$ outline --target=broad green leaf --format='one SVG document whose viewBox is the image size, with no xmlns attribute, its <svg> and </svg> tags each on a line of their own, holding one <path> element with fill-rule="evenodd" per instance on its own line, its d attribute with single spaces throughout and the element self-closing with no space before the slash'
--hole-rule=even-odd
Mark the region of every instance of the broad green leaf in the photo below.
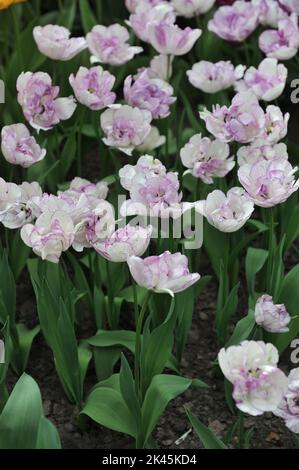
<svg viewBox="0 0 299 470">
<path fill-rule="evenodd" d="M 16 299 L 16 286 L 13 274 L 9 265 L 7 255 L 5 250 L 2 257 L 0 261 L 0 279 L 5 281 L 5 283 L 1 282 L 0 287 L 0 291 L 2 295 L 3 302 L 6 308 L 6 310 L 10 318 L 11 325 L 15 322 Z"/>
<path fill-rule="evenodd" d="M 227 336 L 227 330 L 229 322 L 231 318 L 235 313 L 237 309 L 238 303 L 238 291 L 240 283 L 237 283 L 234 287 L 229 294 L 227 298 L 224 306 L 218 314 L 217 321 L 217 335 L 221 344 L 224 344 Z"/>
<path fill-rule="evenodd" d="M 255 324 L 255 320 L 254 311 L 250 309 L 248 313 L 245 317 L 238 321 L 231 337 L 228 342 L 227 341 L 226 347 L 233 345 L 237 345 L 242 341 L 246 340 L 249 336 Z"/>
<path fill-rule="evenodd" d="M 93 390 L 89 395 L 83 408 L 81 414 L 86 415 L 99 424 L 115 431 L 130 435 L 135 438 L 136 434 L 136 428 L 134 419 L 119 391 L 112 388 L 98 387 Z"/>
<path fill-rule="evenodd" d="M 263 267 L 268 257 L 268 251 L 258 248 L 249 247 L 247 251 L 245 263 L 246 276 L 248 289 L 250 295 L 253 295 L 255 290 L 255 279 L 256 275 Z"/>
<path fill-rule="evenodd" d="M 11 264 L 11 268 L 15 278 L 17 280 L 25 266 L 31 250 L 22 240 L 20 236 L 20 232 L 18 229 L 15 233 L 13 240 L 9 257 Z"/>
<path fill-rule="evenodd" d="M 38 433 L 36 445 L 35 449 L 61 449 L 61 444 L 59 434 L 56 428 L 53 423 L 43 416 L 42 416 L 39 423 Z"/>
<path fill-rule="evenodd" d="M 93 13 L 89 4 L 89 0 L 79 0 L 80 14 L 81 19 L 83 28 L 85 33 L 89 33 L 92 28 L 97 24 L 97 20 Z"/>
<path fill-rule="evenodd" d="M 35 381 L 28 375 L 24 373 L 20 378 L 14 388 L 4 408 L 0 417 L 0 449 L 34 449 L 37 441 L 40 419 L 42 415 L 42 403 L 39 389 Z"/>
<path fill-rule="evenodd" d="M 195 431 L 202 443 L 205 449 L 225 449 L 227 448 L 225 444 L 206 426 L 195 416 L 188 410 L 186 409 L 187 415 Z"/>
<path fill-rule="evenodd" d="M 121 368 L 119 376 L 120 390 L 123 398 L 126 404 L 135 420 L 136 430 L 141 431 L 141 410 L 138 398 L 136 393 L 135 384 L 132 372 L 130 367 L 124 355 L 122 353 L 121 358 Z"/>
<path fill-rule="evenodd" d="M 13 351 L 12 356 L 12 361 L 15 365 L 19 373 L 24 372 L 27 366 L 29 356 L 32 345 L 34 339 L 40 331 L 40 326 L 36 325 L 33 329 L 29 329 L 24 325 L 20 323 L 16 325 L 16 327 L 18 338 L 18 349 Z"/>
<path fill-rule="evenodd" d="M 117 345 L 125 347 L 133 353 L 135 352 L 135 332 L 122 330 L 109 331 L 105 330 L 99 330 L 95 336 L 89 338 L 87 341 L 91 346 L 100 347 L 108 347 Z"/>
<path fill-rule="evenodd" d="M 111 376 L 113 373 L 115 364 L 116 364 L 120 357 L 121 352 L 121 348 L 116 346 L 112 346 L 110 347 L 94 347 L 93 350 L 94 360 L 97 378 L 99 381 L 104 380 Z"/>
<path fill-rule="evenodd" d="M 176 320 L 176 316 L 173 311 L 174 305 L 174 299 L 173 299 L 168 316 L 165 322 L 164 322 L 152 331 L 151 331 L 146 340 L 146 335 L 143 334 L 141 360 L 141 369 L 142 387 L 144 393 L 146 391 L 154 376 L 162 373 L 171 356 L 173 344 L 173 332 Z"/>
<path fill-rule="evenodd" d="M 173 375 L 164 374 L 162 375 L 156 375 L 153 379 L 146 393 L 142 407 L 143 438 L 143 446 L 145 445 L 169 402 L 170 401 L 187 390 L 192 384 L 192 380 Z"/>
</svg>

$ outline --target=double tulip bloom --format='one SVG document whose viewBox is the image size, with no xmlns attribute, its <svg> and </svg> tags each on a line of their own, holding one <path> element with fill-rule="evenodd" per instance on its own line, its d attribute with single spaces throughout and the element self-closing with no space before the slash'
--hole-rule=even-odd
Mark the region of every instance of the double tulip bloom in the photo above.
<svg viewBox="0 0 299 470">
<path fill-rule="evenodd" d="M 293 168 L 289 162 L 283 157 L 279 157 L 268 160 L 259 160 L 252 164 L 248 163 L 243 165 L 239 168 L 238 175 L 240 182 L 247 192 L 252 200 L 257 206 L 268 208 L 286 201 L 299 187 L 299 180 L 295 180 L 294 174 L 295 174 L 298 168 Z"/>
<path fill-rule="evenodd" d="M 286 426 L 294 433 L 299 434 L 299 367 L 291 371 L 288 377 L 288 385 L 287 390 L 279 406 L 274 412 L 275 415 L 280 417 L 284 419 Z"/>
<path fill-rule="evenodd" d="M 134 13 L 130 15 L 129 20 L 127 23 L 133 30 L 137 37 L 143 41 L 150 42 L 149 25 L 154 22 L 163 22 L 173 24 L 175 21 L 176 17 L 173 6 L 168 2 L 162 1 L 164 2 L 160 2 L 155 6 L 150 6 L 147 2 L 143 2 L 138 5 Z"/>
<path fill-rule="evenodd" d="M 75 111 L 76 104 L 72 96 L 64 98 L 58 98 L 59 90 L 59 86 L 53 86 L 51 77 L 47 73 L 41 72 L 32 73 L 32 72 L 22 73 L 17 80 L 17 88 L 18 94 L 17 99 L 22 108 L 25 117 L 32 127 L 38 130 L 48 130 L 61 121 L 69 119 Z"/>
<path fill-rule="evenodd" d="M 107 71 L 104 71 L 101 66 L 96 66 L 89 69 L 85 67 L 80 67 L 76 75 L 71 74 L 69 78 L 70 85 L 72 86 L 76 99 L 82 104 L 93 110 L 100 110 L 113 104 L 116 98 L 116 94 L 111 91 L 115 82 L 115 77 Z"/>
<path fill-rule="evenodd" d="M 129 34 L 126 28 L 118 24 L 114 24 L 107 27 L 102 25 L 97 25 L 87 34 L 86 39 L 89 50 L 93 54 L 90 61 L 118 66 L 122 65 L 130 61 L 137 54 L 141 53 L 144 50 L 140 47 L 132 46 L 129 45 Z"/>
<path fill-rule="evenodd" d="M 249 91 L 240 93 L 234 96 L 230 107 L 216 105 L 212 112 L 205 110 L 200 113 L 200 117 L 205 121 L 207 129 L 216 137 L 225 142 L 235 141 L 241 143 L 250 143 L 262 135 L 265 131 L 265 114 L 253 92 Z"/>
<path fill-rule="evenodd" d="M 238 408 L 242 411 L 251 415 L 256 416 L 261 415 L 265 412 L 274 412 L 280 404 L 288 386 L 288 380 L 284 373 L 279 369 L 277 365 L 279 358 L 277 349 L 270 343 L 266 344 L 261 341 L 244 341 L 239 345 L 221 349 L 218 355 L 219 365 L 224 375 L 233 385 L 233 397 Z"/>
<path fill-rule="evenodd" d="M 212 226 L 223 232 L 234 232 L 240 229 L 252 215 L 255 206 L 248 196 L 248 195 L 242 188 L 234 187 L 229 190 L 226 196 L 221 190 L 215 190 L 210 193 L 205 201 L 198 201 L 195 206 L 196 210 L 204 216 Z"/>
<path fill-rule="evenodd" d="M 234 157 L 229 157 L 230 153 L 230 149 L 228 144 L 217 139 L 212 140 L 207 137 L 202 137 L 201 134 L 195 134 L 189 141 L 180 151 L 180 155 L 182 164 L 189 169 L 184 173 L 190 173 L 194 176 L 201 179 L 205 184 L 212 184 L 214 178 L 226 176 L 232 169 L 235 166 Z"/>
<path fill-rule="evenodd" d="M 156 78 L 150 78 L 145 70 L 133 81 L 132 75 L 127 77 L 124 83 L 124 95 L 125 99 L 130 106 L 150 111 L 153 119 L 158 119 L 167 117 L 170 113 L 170 105 L 176 101 L 176 98 L 172 96 L 173 92 L 173 87 L 163 80 Z"/>
<path fill-rule="evenodd" d="M 281 333 L 288 332 L 289 330 L 288 326 L 290 322 L 291 318 L 289 314 L 286 309 L 285 305 L 281 304 L 274 304 L 273 299 L 270 295 L 263 295 L 257 300 L 255 308 L 255 319 L 257 324 L 261 326 L 267 331 L 271 333 Z"/>
<path fill-rule="evenodd" d="M 223 6 L 216 10 L 213 18 L 208 22 L 208 29 L 223 39 L 233 42 L 242 42 L 255 30 L 258 25 L 259 17 L 259 9 L 251 3 L 244 1 L 236 1 L 232 6 Z"/>
<path fill-rule="evenodd" d="M 171 254 L 169 251 L 167 251 L 158 256 L 151 256 L 144 259 L 136 256 L 129 257 L 127 262 L 132 276 L 137 283 L 140 286 L 158 293 L 167 293 L 173 297 L 175 293 L 183 291 L 195 283 L 200 279 L 200 275 L 197 273 L 190 273 L 188 267 L 188 258 L 180 253 Z"/>
<path fill-rule="evenodd" d="M 285 87 L 288 73 L 287 69 L 283 64 L 279 64 L 276 58 L 267 58 L 262 61 L 257 69 L 255 67 L 251 67 L 245 72 L 244 79 L 237 82 L 235 87 L 238 92 L 243 91 L 252 90 L 259 100 L 260 99 L 267 101 L 272 101 L 278 98 L 282 93 Z"/>
<path fill-rule="evenodd" d="M 72 218 L 65 211 L 58 211 L 54 212 L 46 212 L 39 216 L 34 225 L 29 223 L 21 228 L 21 237 L 24 243 L 32 248 L 33 252 L 44 259 L 58 264 L 61 253 L 69 249 L 74 239 L 74 224 Z"/>
<path fill-rule="evenodd" d="M 152 227 L 150 226 L 144 228 L 140 226 L 132 226 L 128 224 L 124 227 L 117 230 L 108 238 L 102 241 L 96 243 L 92 246 L 99 254 L 108 260 L 114 262 L 125 262 L 131 256 L 142 256 L 148 247 L 152 231 Z"/>
<path fill-rule="evenodd" d="M 245 66 L 239 65 L 235 68 L 230 61 L 221 61 L 214 63 L 206 61 L 201 61 L 192 65 L 192 69 L 187 71 L 187 75 L 190 82 L 194 87 L 199 89 L 206 93 L 216 93 L 222 90 L 224 90 L 232 86 L 235 82 L 243 77 Z"/>
<path fill-rule="evenodd" d="M 6 182 L 0 177 L 0 221 L 6 228 L 13 229 L 19 228 L 33 220 L 37 215 L 38 211 L 35 210 L 33 202 L 34 198 L 42 196 L 42 191 L 38 183 L 34 182 L 30 183 L 24 182 L 20 185 L 16 185 L 15 183 Z"/>
<path fill-rule="evenodd" d="M 140 157 L 140 158 L 135 166 L 127 165 L 122 168 L 119 173 L 122 186 L 130 192 L 130 198 L 123 203 L 120 209 L 120 213 L 122 217 L 134 215 L 149 215 L 157 217 L 171 217 L 176 218 L 181 216 L 184 211 L 191 207 L 192 203 L 181 203 L 182 196 L 177 173 L 171 172 L 167 172 L 163 164 L 158 160 L 148 155 Z"/>
<path fill-rule="evenodd" d="M 65 27 L 49 24 L 43 27 L 41 26 L 36 26 L 33 30 L 33 36 L 39 50 L 43 54 L 53 60 L 57 60 L 66 61 L 71 59 L 81 52 L 83 50 L 87 48 L 87 44 L 85 38 L 81 37 L 75 38 L 70 38 L 70 31 Z"/>
<path fill-rule="evenodd" d="M 297 15 L 293 13 L 290 17 L 283 19 L 278 22 L 278 29 L 265 31 L 260 35 L 259 42 L 259 47 L 268 57 L 275 58 L 279 60 L 289 60 L 297 54 L 299 46 L 299 36 L 298 19 Z"/>
<path fill-rule="evenodd" d="M 108 146 L 114 147 L 129 155 L 131 155 L 134 149 L 144 143 L 151 130 L 151 124 L 152 116 L 150 111 L 132 107 L 127 105 L 115 105 L 109 109 L 108 109 L 101 114 L 101 126 L 105 136 L 102 141 Z"/>
<path fill-rule="evenodd" d="M 215 5 L 215 0 L 172 0 L 172 3 L 176 10 L 177 14 L 182 16 L 188 18 L 204 14 L 213 7 L 214 3 Z"/>
<path fill-rule="evenodd" d="M 199 29 L 192 29 L 188 27 L 181 29 L 178 25 L 169 23 L 164 21 L 150 23 L 148 28 L 149 36 L 149 41 L 154 48 L 161 54 L 180 56 L 188 53 L 192 48 L 203 32 Z"/>
<path fill-rule="evenodd" d="M 30 135 L 28 130 L 25 125 L 20 123 L 21 124 L 15 124 L 3 127 L 1 133 L 1 150 L 5 159 L 12 164 L 19 165 L 25 168 L 27 168 L 43 159 L 46 154 L 46 149 L 42 149 L 36 141 L 34 137 Z"/>
</svg>

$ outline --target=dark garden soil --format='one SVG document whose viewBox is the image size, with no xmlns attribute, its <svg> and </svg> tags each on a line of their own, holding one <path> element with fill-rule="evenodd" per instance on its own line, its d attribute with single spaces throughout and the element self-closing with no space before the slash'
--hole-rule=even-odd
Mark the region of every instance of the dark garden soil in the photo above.
<svg viewBox="0 0 299 470">
<path fill-rule="evenodd" d="M 159 448 L 168 448 L 195 449 L 200 447 L 199 441 L 193 432 L 189 433 L 180 444 L 175 442 L 191 428 L 186 416 L 183 407 L 187 405 L 192 411 L 197 416 L 220 436 L 224 435 L 234 420 L 225 403 L 223 380 L 212 364 L 218 351 L 214 326 L 215 320 L 215 301 L 217 293 L 217 285 L 215 281 L 211 281 L 203 293 L 194 313 L 194 318 L 182 364 L 182 372 L 184 376 L 202 379 L 209 385 L 210 389 L 190 389 L 171 403 L 157 426 L 154 437 Z M 45 414 L 57 426 L 61 439 L 63 448 L 102 449 L 119 449 L 132 448 L 134 444 L 131 439 L 126 436 L 105 429 L 89 421 L 85 431 L 81 431 L 77 424 L 78 410 L 67 401 L 54 369 L 52 354 L 40 333 L 33 344 L 27 372 L 38 382 L 41 390 Z M 263 417 L 253 418 L 249 417 L 244 420 L 247 427 L 255 426 L 252 442 L 252 448 L 293 448 L 292 435 L 285 427 L 281 420 L 265 413 Z M 38 322 L 34 295 L 30 286 L 29 279 L 24 275 L 18 284 L 18 312 L 19 320 L 31 327 Z M 86 386 L 86 393 L 96 381 L 94 370 L 90 368 L 87 375 Z M 292 366 L 289 360 L 289 354 L 285 354 L 283 362 L 286 372 Z M 16 378 L 12 374 L 9 378 L 10 388 L 15 383 Z M 88 325 L 82 330 L 83 336 L 89 336 Z M 245 295 L 241 296 L 241 304 L 246 305 Z M 201 272 L 206 274 L 209 267 L 202 267 Z M 243 307 L 240 305 L 239 315 Z"/>
</svg>

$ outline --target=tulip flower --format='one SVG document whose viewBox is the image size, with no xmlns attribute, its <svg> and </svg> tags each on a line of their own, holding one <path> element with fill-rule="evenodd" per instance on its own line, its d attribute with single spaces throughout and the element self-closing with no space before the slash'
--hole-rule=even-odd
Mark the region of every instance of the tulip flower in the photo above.
<svg viewBox="0 0 299 470">
<path fill-rule="evenodd" d="M 31 136 L 26 126 L 20 123 L 21 124 L 15 124 L 3 127 L 1 133 L 1 150 L 4 157 L 9 163 L 19 165 L 25 168 L 27 168 L 43 159 L 46 154 L 46 149 L 41 148 L 33 136 Z"/>
<path fill-rule="evenodd" d="M 129 257 L 127 261 L 132 276 L 136 282 L 140 286 L 158 293 L 168 293 L 173 297 L 175 293 L 183 291 L 198 281 L 201 276 L 197 273 L 190 273 L 188 267 L 188 258 L 180 253 L 171 254 L 169 251 L 166 251 L 158 256 L 151 256 L 144 259 L 136 256 Z"/>
<path fill-rule="evenodd" d="M 100 119 L 102 129 L 105 135 L 103 141 L 106 145 L 117 148 L 130 156 L 135 148 L 143 143 L 151 130 L 151 124 L 152 116 L 149 111 L 131 107 L 126 105 L 113 105 L 115 107 L 105 110 Z"/>
<path fill-rule="evenodd" d="M 173 6 L 169 2 L 161 2 L 155 6 L 150 6 L 146 3 L 143 2 L 138 5 L 134 13 L 130 15 L 129 20 L 127 23 L 133 30 L 137 37 L 143 41 L 150 42 L 149 27 L 150 24 L 156 21 L 161 21 L 172 24 L 175 22 L 176 17 Z"/>
<path fill-rule="evenodd" d="M 117 95 L 111 90 L 115 82 L 115 77 L 107 71 L 104 71 L 100 65 L 89 69 L 85 67 L 80 67 L 76 75 L 71 74 L 69 78 L 70 85 L 72 86 L 76 99 L 82 104 L 93 110 L 100 110 L 114 103 Z"/>
<path fill-rule="evenodd" d="M 189 26 L 184 29 L 180 29 L 178 25 L 160 21 L 162 22 L 156 22 L 150 23 L 148 28 L 149 34 L 149 41 L 154 48 L 161 54 L 180 56 L 186 54 L 191 50 L 195 43 L 202 33 L 201 29 L 191 29 Z"/>
<path fill-rule="evenodd" d="M 295 180 L 294 174 L 297 170 L 297 168 L 293 168 L 289 162 L 284 158 L 278 157 L 279 158 L 274 158 L 269 161 L 265 160 L 261 160 L 251 164 L 244 164 L 239 168 L 238 175 L 240 182 L 256 205 L 269 208 L 286 201 L 294 192 L 298 190 L 299 184 L 299 180 Z"/>
<path fill-rule="evenodd" d="M 45 26 L 36 26 L 33 30 L 33 36 L 39 50 L 43 54 L 51 59 L 65 61 L 70 60 L 83 50 L 87 48 L 87 44 L 85 38 L 83 37 L 70 38 L 70 32 L 66 27 L 49 24 Z"/>
<path fill-rule="evenodd" d="M 172 0 L 172 3 L 175 8 L 178 15 L 183 16 L 187 18 L 204 14 L 214 6 L 215 0 Z"/>
<path fill-rule="evenodd" d="M 114 24 L 107 27 L 102 25 L 97 25 L 87 34 L 86 38 L 89 50 L 93 54 L 91 58 L 91 62 L 98 62 L 117 66 L 122 65 L 128 62 L 137 54 L 141 53 L 144 50 L 140 47 L 130 46 L 128 42 L 129 38 L 129 34 L 126 28 L 118 24 Z"/>
<path fill-rule="evenodd" d="M 196 210 L 206 217 L 209 223 L 222 232 L 234 232 L 240 229 L 250 217 L 254 210 L 254 205 L 246 193 L 242 188 L 234 187 L 229 190 L 226 196 L 221 190 L 215 190 L 210 193 L 205 201 L 198 201 L 195 205 Z"/>
<path fill-rule="evenodd" d="M 242 42 L 255 30 L 258 25 L 259 13 L 259 9 L 250 3 L 245 1 L 236 1 L 233 5 L 220 7 L 215 13 L 213 18 L 208 22 L 208 29 L 213 32 L 218 36 L 227 41 L 238 42 Z"/>
<path fill-rule="evenodd" d="M 41 197 L 42 193 L 40 186 L 37 182 L 28 183 L 24 182 L 19 186 L 13 183 L 7 183 L 0 177 L 0 222 L 6 227 L 12 229 L 19 228 L 28 223 L 34 220 L 38 212 L 34 208 L 34 199 Z"/>
<path fill-rule="evenodd" d="M 282 93 L 285 87 L 288 73 L 287 69 L 283 64 L 279 64 L 276 58 L 265 58 L 259 65 L 257 69 L 254 67 L 250 67 L 246 72 L 243 80 L 236 82 L 235 87 L 238 92 L 243 91 L 252 90 L 258 98 L 267 101 L 272 101 L 278 98 Z"/>
<path fill-rule="evenodd" d="M 299 368 L 294 368 L 290 373 L 288 377 L 288 387 L 279 406 L 273 413 L 277 416 L 283 418 L 288 429 L 294 433 L 299 434 Z"/>
<path fill-rule="evenodd" d="M 133 82 L 132 76 L 128 76 L 125 80 L 124 85 L 124 95 L 125 99 L 130 106 L 150 111 L 153 119 L 158 119 L 167 117 L 170 113 L 170 105 L 176 101 L 176 98 L 172 96 L 173 92 L 172 86 L 160 79 L 150 79 L 145 71 Z"/>
<path fill-rule="evenodd" d="M 229 157 L 230 153 L 229 145 L 228 144 L 217 139 L 213 140 L 206 137 L 202 137 L 201 134 L 195 134 L 189 141 L 180 151 L 180 155 L 182 164 L 189 169 L 184 173 L 190 173 L 194 176 L 201 179 L 205 184 L 213 184 L 213 178 L 219 177 L 223 177 L 230 172 L 235 165 L 234 157 Z"/>
<path fill-rule="evenodd" d="M 270 343 L 267 344 L 261 341 L 244 341 L 239 345 L 221 349 L 218 355 L 219 365 L 224 375 L 233 385 L 233 397 L 236 403 L 237 408 L 244 412 L 254 416 L 262 415 L 264 412 L 275 411 L 280 403 L 287 388 L 287 379 L 285 375 L 277 366 L 279 358 L 277 349 Z"/>
<path fill-rule="evenodd" d="M 278 22 L 278 30 L 269 30 L 265 31 L 260 35 L 259 44 L 260 49 L 269 57 L 275 58 L 279 60 L 286 60 L 290 59 L 296 55 L 299 47 L 299 37 L 298 18 L 296 14 L 292 14 L 288 19 L 283 19 Z"/>
<path fill-rule="evenodd" d="M 108 238 L 93 244 L 93 248 L 101 255 L 108 260 L 114 262 L 125 262 L 129 256 L 142 256 L 148 247 L 152 231 L 152 227 L 150 226 L 144 228 L 140 226 L 133 226 L 129 224 L 124 227 L 117 230 Z"/>
<path fill-rule="evenodd" d="M 22 108 L 25 117 L 32 127 L 38 130 L 49 130 L 56 124 L 63 120 L 69 119 L 75 111 L 76 104 L 72 96 L 65 98 L 58 98 L 59 86 L 53 86 L 51 77 L 47 73 L 41 72 L 31 73 L 33 72 L 22 72 L 17 81 L 17 88 L 18 94 L 17 99 Z"/>
<path fill-rule="evenodd" d="M 257 324 L 261 326 L 267 331 L 271 333 L 283 333 L 289 331 L 288 325 L 290 322 L 291 318 L 289 314 L 286 309 L 285 305 L 281 304 L 274 304 L 272 296 L 266 295 L 262 295 L 257 301 L 255 307 L 255 319 Z"/>
<path fill-rule="evenodd" d="M 34 253 L 41 257 L 43 260 L 47 260 L 57 264 L 63 251 L 69 249 L 74 239 L 74 225 L 71 217 L 66 212 L 60 211 L 56 212 L 46 212 L 39 216 L 35 223 L 35 225 L 29 224 L 24 225 L 21 230 L 21 237 L 24 243 L 33 249 Z"/>
<path fill-rule="evenodd" d="M 248 91 L 236 94 L 231 103 L 231 107 L 216 105 L 211 112 L 206 109 L 200 113 L 200 117 L 206 122 L 207 129 L 217 138 L 223 141 L 228 142 L 235 141 L 241 143 L 248 143 L 253 141 L 265 132 L 265 115 L 263 110 L 260 106 L 256 97 L 253 92 Z"/>
<path fill-rule="evenodd" d="M 235 68 L 230 61 L 221 61 L 214 63 L 206 61 L 201 61 L 192 65 L 192 69 L 187 71 L 187 75 L 190 82 L 193 86 L 207 93 L 215 93 L 228 88 L 232 86 L 235 82 L 243 77 L 245 66 L 239 65 Z"/>
</svg>

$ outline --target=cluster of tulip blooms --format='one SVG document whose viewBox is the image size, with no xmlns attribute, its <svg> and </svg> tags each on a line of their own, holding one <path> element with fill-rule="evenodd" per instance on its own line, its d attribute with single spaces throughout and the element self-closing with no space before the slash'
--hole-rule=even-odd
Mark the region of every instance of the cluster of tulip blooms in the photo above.
<svg viewBox="0 0 299 470">
<path fill-rule="evenodd" d="M 201 29 L 181 28 L 176 24 L 177 17 L 193 18 L 205 14 L 214 6 L 216 0 L 126 0 L 125 4 L 130 13 L 127 24 L 139 41 L 154 47 L 156 54 L 145 67 L 126 77 L 123 84 L 123 101 L 113 90 L 116 78 L 105 66 L 123 66 L 144 50 L 141 46 L 131 46 L 129 29 L 119 24 L 97 25 L 84 37 L 70 37 L 70 31 L 59 25 L 36 26 L 33 30 L 33 37 L 40 52 L 54 61 L 68 61 L 87 48 L 90 52 L 90 68 L 82 67 L 67 78 L 75 96 L 61 97 L 59 88 L 48 73 L 25 71 L 19 75 L 16 85 L 18 102 L 28 123 L 36 132 L 35 137 L 22 122 L 2 127 L 1 151 L 7 162 L 27 168 L 46 158 L 48 150 L 38 143 L 39 132 L 50 130 L 62 121 L 70 119 L 79 103 L 93 111 L 102 111 L 99 120 L 99 134 L 106 146 L 130 156 L 140 153 L 138 160 L 121 168 L 118 175 L 121 186 L 130 194 L 120 209 L 120 217 L 151 215 L 161 218 L 180 218 L 189 207 L 201 214 L 213 227 L 222 232 L 236 232 L 250 219 L 256 207 L 269 209 L 286 201 L 299 187 L 295 174 L 298 169 L 290 164 L 286 143 L 280 142 L 287 136 L 289 115 L 272 102 L 283 94 L 289 70 L 281 61 L 293 58 L 299 50 L 299 2 L 295 0 L 262 0 L 222 2 L 208 23 L 208 30 L 224 40 L 238 43 L 246 40 L 260 24 L 266 28 L 259 37 L 258 44 L 265 57 L 257 68 L 235 65 L 228 61 L 194 63 L 186 75 L 192 86 L 210 95 L 233 87 L 236 93 L 230 104 L 201 109 L 198 118 L 204 122 L 210 137 L 197 133 L 180 149 L 180 158 L 186 174 L 190 174 L 201 183 L 208 185 L 236 170 L 238 184 L 226 192 L 216 189 L 207 194 L 207 198 L 190 202 L 184 202 L 178 173 L 167 169 L 151 152 L 165 144 L 166 138 L 152 122 L 170 116 L 172 105 L 176 100 L 171 82 L 175 57 L 188 54 L 202 34 Z M 108 260 L 114 262 L 127 262 L 132 276 L 140 287 L 173 296 L 197 282 L 201 275 L 189 271 L 187 256 L 166 251 L 159 255 L 143 257 L 150 243 L 153 227 L 127 224 L 118 229 L 113 205 L 106 200 L 109 188 L 105 180 L 94 183 L 76 176 L 66 189 L 53 194 L 44 193 L 38 182 L 17 184 L 0 179 L 0 221 L 7 229 L 21 229 L 21 239 L 43 260 L 58 263 L 63 252 L 71 248 L 77 251 L 92 249 Z M 270 411 L 284 419 L 289 429 L 299 434 L 299 369 L 292 370 L 288 379 L 278 367 L 278 352 L 273 344 L 250 340 L 220 351 L 218 358 L 223 374 L 233 385 L 233 398 L 240 411 L 255 415 Z M 271 333 L 285 333 L 292 319 L 283 304 L 275 304 L 271 295 L 263 294 L 255 304 L 256 324 Z"/>
</svg>

